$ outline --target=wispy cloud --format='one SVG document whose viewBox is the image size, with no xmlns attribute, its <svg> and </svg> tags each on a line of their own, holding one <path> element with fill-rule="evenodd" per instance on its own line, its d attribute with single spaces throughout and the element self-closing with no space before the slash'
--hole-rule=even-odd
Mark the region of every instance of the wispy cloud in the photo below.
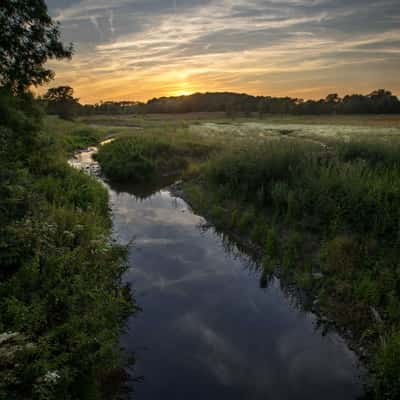
<svg viewBox="0 0 400 400">
<path fill-rule="evenodd" d="M 255 93 L 296 95 L 303 93 L 316 97 L 329 87 L 345 91 L 361 91 L 394 83 L 396 70 L 400 67 L 399 50 L 400 31 L 398 25 L 400 6 L 397 1 L 355 0 L 271 0 L 265 1 L 255 0 L 84 0 L 64 5 L 65 0 L 50 0 L 50 11 L 63 25 L 65 39 L 77 42 L 78 52 L 69 65 L 57 64 L 56 69 L 59 82 L 68 83 L 76 87 L 79 96 L 85 101 L 124 98 L 146 99 L 153 96 L 200 90 L 237 90 Z M 312 74 L 314 83 L 311 87 L 321 89 L 307 91 Z M 389 88 L 400 91 L 400 84 Z M 353 79 L 361 68 L 359 79 Z"/>
</svg>

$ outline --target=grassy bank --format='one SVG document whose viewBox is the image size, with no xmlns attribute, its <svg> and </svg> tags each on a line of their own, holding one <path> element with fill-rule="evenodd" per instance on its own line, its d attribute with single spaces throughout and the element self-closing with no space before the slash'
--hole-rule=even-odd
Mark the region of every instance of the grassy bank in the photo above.
<svg viewBox="0 0 400 400">
<path fill-rule="evenodd" d="M 98 128 L 91 127 L 86 124 L 75 121 L 67 121 L 54 116 L 45 116 L 42 120 L 42 131 L 53 141 L 53 145 L 57 146 L 59 152 L 63 152 L 69 154 L 78 149 L 83 149 L 89 146 L 96 145 L 101 139 L 107 135 L 107 129 Z"/>
<path fill-rule="evenodd" d="M 318 145 L 284 140 L 256 147 L 242 148 L 234 152 L 225 153 L 209 162 L 197 184 L 189 183 L 186 187 L 186 193 L 191 203 L 219 227 L 225 227 L 256 245 L 260 251 L 263 269 L 260 279 L 266 283 L 268 274 L 278 271 L 283 279 L 292 282 L 309 294 L 309 300 L 321 314 L 352 332 L 353 338 L 366 352 L 374 379 L 373 388 L 376 398 L 396 399 L 400 394 L 400 349 L 399 345 L 400 297 L 399 243 L 400 209 L 400 147 L 397 143 L 350 142 L 330 143 L 330 148 L 322 150 Z"/>
<path fill-rule="evenodd" d="M 119 182 L 129 181 L 133 183 L 138 183 L 151 181 L 156 179 L 161 176 L 177 176 L 184 173 L 190 173 L 194 171 L 198 165 L 206 160 L 212 150 L 212 146 L 205 143 L 191 141 L 181 136 L 175 135 L 174 139 L 170 138 L 166 138 L 153 132 L 152 135 L 142 135 L 134 137 L 120 138 L 105 146 L 101 147 L 96 155 L 96 159 L 100 164 L 102 168 L 102 172 L 110 179 Z"/>
<path fill-rule="evenodd" d="M 278 273 L 287 284 L 295 283 L 297 288 L 308 294 L 305 306 L 314 310 L 350 334 L 361 355 L 365 356 L 371 372 L 373 397 L 391 399 L 400 397 L 400 325 L 400 235 L 400 141 L 395 122 L 384 127 L 378 120 L 379 128 L 337 125 L 299 125 L 300 121 L 284 125 L 280 122 L 263 124 L 253 120 L 239 123 L 216 122 L 185 124 L 172 134 L 169 129 L 154 133 L 154 127 L 130 133 L 132 137 L 104 147 L 99 154 L 99 160 L 109 178 L 131 179 L 133 175 L 127 175 L 126 169 L 138 171 L 149 164 L 147 158 L 151 158 L 151 176 L 166 172 L 163 166 L 165 158 L 179 162 L 181 155 L 199 144 L 213 149 L 206 158 L 199 158 L 187 153 L 188 163 L 197 165 L 187 177 L 184 186 L 185 196 L 196 210 L 213 222 L 220 231 L 230 233 L 233 238 L 256 252 L 260 259 L 260 286 L 266 286 L 272 273 Z M 120 175 L 109 170 L 110 165 L 126 174 Z M 354 122 L 358 117 L 348 117 Z"/>
<path fill-rule="evenodd" d="M 133 310 L 127 289 L 122 286 L 121 277 L 125 269 L 125 249 L 110 241 L 111 224 L 108 212 L 108 196 L 104 187 L 94 179 L 67 166 L 67 154 L 76 148 L 94 143 L 98 138 L 93 132 L 75 125 L 54 120 L 43 123 L 42 117 L 28 94 L 25 98 L 10 97 L 3 93 L 0 97 L 0 195 L 1 199 L 0 216 L 0 399 L 93 399 L 102 398 L 108 375 L 121 368 L 124 363 L 117 343 L 124 318 Z"/>
</svg>

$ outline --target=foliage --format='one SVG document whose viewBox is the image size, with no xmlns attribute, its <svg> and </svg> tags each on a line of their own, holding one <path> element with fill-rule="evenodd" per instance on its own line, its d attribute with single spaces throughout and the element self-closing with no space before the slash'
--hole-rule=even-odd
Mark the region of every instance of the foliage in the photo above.
<svg viewBox="0 0 400 400">
<path fill-rule="evenodd" d="M 68 86 L 60 86 L 58 87 L 50 88 L 43 97 L 43 98 L 46 103 L 46 110 L 48 114 L 52 114 L 57 115 L 62 118 L 68 120 L 72 118 L 77 115 L 80 106 L 78 101 L 79 100 L 73 97 L 73 89 Z"/>
<path fill-rule="evenodd" d="M 369 363 L 375 377 L 374 398 L 396 399 L 398 395 L 399 355 L 400 347 L 397 334 L 388 337 L 377 351 L 380 332 L 398 329 L 400 297 L 400 235 L 400 147 L 398 142 L 371 138 L 347 140 L 328 139 L 328 145 L 290 138 L 256 143 L 243 143 L 220 154 L 209 161 L 203 170 L 202 179 L 203 190 L 191 188 L 187 193 L 191 203 L 220 227 L 227 226 L 246 240 L 250 238 L 262 250 L 263 259 L 260 284 L 263 288 L 270 280 L 270 264 L 279 263 L 281 278 L 296 283 L 300 287 L 318 297 L 318 305 L 338 323 L 352 329 L 354 334 L 371 352 Z M 220 210 L 217 220 L 210 210 Z M 265 239 L 260 242 L 259 234 L 263 229 Z M 266 219 L 269 227 L 265 233 Z"/>
<path fill-rule="evenodd" d="M 180 173 L 186 169 L 192 159 L 204 159 L 208 154 L 210 150 L 208 146 L 189 142 L 174 142 L 161 137 L 155 138 L 150 138 L 143 136 L 137 136 L 135 137 L 118 139 L 109 144 L 101 147 L 96 157 L 102 168 L 103 173 L 112 180 L 121 181 L 141 182 L 153 179 L 158 175 L 175 175 Z"/>
<path fill-rule="evenodd" d="M 278 256 L 278 242 L 274 228 L 270 228 L 268 231 L 266 238 L 265 247 L 265 251 L 268 256 L 273 258 Z"/>
<path fill-rule="evenodd" d="M 45 133 L 47 138 L 52 142 L 52 146 L 56 147 L 57 151 L 69 154 L 76 150 L 87 148 L 87 147 L 96 145 L 107 133 L 97 127 L 96 129 L 75 121 L 61 119 L 55 116 L 48 116 L 42 120 L 42 128 Z"/>
<path fill-rule="evenodd" d="M 326 98 L 317 101 L 311 100 L 305 101 L 301 99 L 287 97 L 277 98 L 266 96 L 252 96 L 244 94 L 230 93 L 197 93 L 189 96 L 171 97 L 164 97 L 150 100 L 146 104 L 138 105 L 138 112 L 155 113 L 173 113 L 223 111 L 230 117 L 240 114 L 247 116 L 257 112 L 260 117 L 266 114 L 332 114 L 341 113 L 345 114 L 352 113 L 400 113 L 400 101 L 388 91 L 380 89 L 366 95 L 348 95 L 342 99 L 336 94 L 329 94 Z"/>
<path fill-rule="evenodd" d="M 267 96 L 254 96 L 228 92 L 206 93 L 198 93 L 186 96 L 153 98 L 145 103 L 134 101 L 107 101 L 94 104 L 81 105 L 76 101 L 74 105 L 74 113 L 81 116 L 97 116 L 106 115 L 111 117 L 129 115 L 141 116 L 146 114 L 207 113 L 224 113 L 228 118 L 233 119 L 237 117 L 250 117 L 256 115 L 261 118 L 268 115 L 269 119 L 275 115 L 314 115 L 379 114 L 395 114 L 400 113 L 400 100 L 388 90 L 380 89 L 366 95 L 352 94 L 341 98 L 336 94 L 329 94 L 325 99 L 315 100 L 308 100 L 286 97 L 278 98 Z M 48 112 L 53 112 L 50 108 Z"/>
<path fill-rule="evenodd" d="M 66 161 L 62 138 L 40 131 L 40 115 L 31 96 L 16 97 L 7 95 L 4 90 L 0 94 L 0 195 L 2 200 L 0 207 L 0 341 L 0 399 L 91 399 L 100 397 L 99 377 L 121 366 L 122 361 L 118 343 L 122 322 L 132 309 L 128 293 L 120 281 L 125 268 L 125 250 L 111 241 L 107 191 L 94 179 L 69 167 Z"/>
<path fill-rule="evenodd" d="M 290 218 L 297 217 L 304 218 L 313 216 L 318 220 L 321 226 L 334 228 L 334 223 L 339 221 L 342 229 L 350 228 L 361 233 L 371 232 L 388 236 L 397 233 L 399 224 L 398 206 L 400 198 L 400 169 L 396 166 L 378 165 L 367 156 L 361 159 L 357 157 L 352 163 L 348 159 L 342 160 L 341 152 L 337 158 L 325 153 L 317 145 L 288 141 L 260 144 L 256 147 L 224 154 L 209 165 L 206 174 L 209 181 L 216 185 L 223 186 L 228 193 L 257 204 L 261 208 L 272 207 L 282 215 Z M 369 144 L 370 153 L 377 152 L 374 144 Z M 399 146 L 396 151 L 392 145 L 391 154 L 400 154 Z M 384 164 L 390 165 L 388 160 Z"/>
<path fill-rule="evenodd" d="M 146 103 L 133 102 L 103 102 L 99 104 L 80 106 L 79 111 L 80 115 L 117 114 L 149 114 L 160 113 L 164 114 L 179 113 L 210 112 L 224 112 L 229 119 L 241 116 L 248 117 L 255 113 L 261 118 L 265 115 L 284 114 L 304 115 L 353 114 L 387 114 L 400 113 L 400 100 L 389 91 L 381 89 L 374 91 L 367 95 L 352 94 L 341 98 L 335 93 L 329 95 L 324 99 L 306 101 L 302 99 L 286 97 L 279 98 L 267 96 L 254 96 L 228 92 L 206 93 L 197 93 L 187 96 L 153 98 Z"/>
<path fill-rule="evenodd" d="M 90 116 L 91 115 L 118 115 L 131 114 L 139 112 L 140 103 L 135 101 L 105 101 L 98 103 L 94 104 L 90 104 L 80 105 L 79 112 L 80 115 Z"/>
<path fill-rule="evenodd" d="M 375 397 L 378 399 L 382 398 L 387 399 L 397 399 L 400 395 L 400 331 L 396 331 L 383 339 L 375 358 Z"/>
<path fill-rule="evenodd" d="M 54 76 L 53 72 L 43 66 L 50 59 L 70 58 L 73 47 L 64 47 L 60 40 L 60 33 L 58 24 L 54 23 L 48 14 L 46 5 L 43 0 L 3 0 L 0 9 L 0 85 L 5 86 L 20 92 L 32 85 L 36 86 L 48 81 Z"/>
<path fill-rule="evenodd" d="M 183 184 L 184 193 L 191 205 L 214 224 L 216 229 L 239 241 L 239 245 L 260 255 L 260 287 L 266 287 L 275 273 L 279 274 L 282 284 L 292 289 L 294 284 L 310 295 L 306 306 L 319 311 L 330 320 L 351 331 L 358 343 L 370 351 L 369 365 L 375 373 L 375 399 L 384 398 L 396 386 L 397 366 L 389 357 L 389 352 L 381 359 L 377 345 L 382 331 L 396 331 L 400 314 L 399 226 L 400 174 L 399 164 L 400 148 L 396 129 L 355 128 L 336 126 L 288 126 L 287 121 L 300 122 L 317 120 L 290 117 L 280 118 L 275 121 L 286 126 L 248 122 L 243 123 L 221 120 L 199 124 L 197 120 L 190 122 L 170 119 L 166 116 L 131 117 L 119 116 L 110 121 L 108 117 L 89 119 L 113 127 L 113 132 L 125 137 L 106 146 L 99 152 L 110 159 L 101 161 L 103 166 L 108 162 L 120 171 L 126 167 L 129 157 L 137 161 L 138 153 L 152 164 L 148 178 L 170 173 L 169 159 L 180 160 L 186 146 L 207 148 L 206 156 L 187 155 L 183 157 L 189 164 L 192 179 Z M 386 121 L 388 117 L 359 117 L 351 117 L 352 124 L 370 125 L 370 121 Z M 346 116 L 329 119 L 331 124 L 349 121 Z M 396 354 L 398 344 L 394 339 L 390 352 Z M 338 97 L 331 95 L 329 102 L 339 105 Z M 132 124 L 143 129 L 131 129 Z M 139 160 L 139 168 L 146 164 Z"/>
</svg>

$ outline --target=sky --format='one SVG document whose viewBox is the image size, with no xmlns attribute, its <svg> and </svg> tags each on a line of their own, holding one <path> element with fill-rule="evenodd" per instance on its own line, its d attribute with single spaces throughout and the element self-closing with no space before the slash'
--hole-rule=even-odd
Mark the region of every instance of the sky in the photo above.
<svg viewBox="0 0 400 400">
<path fill-rule="evenodd" d="M 400 0 L 47 0 L 50 15 L 61 24 L 63 42 L 74 43 L 75 53 L 71 61 L 50 62 L 56 73 L 56 79 L 50 85 L 71 85 L 83 104 L 111 100 L 147 100 L 153 97 L 183 95 L 195 92 L 218 91 L 243 92 L 256 95 L 287 96 L 302 98 L 323 98 L 329 93 L 368 93 L 375 89 L 386 88 L 400 95 Z"/>
</svg>

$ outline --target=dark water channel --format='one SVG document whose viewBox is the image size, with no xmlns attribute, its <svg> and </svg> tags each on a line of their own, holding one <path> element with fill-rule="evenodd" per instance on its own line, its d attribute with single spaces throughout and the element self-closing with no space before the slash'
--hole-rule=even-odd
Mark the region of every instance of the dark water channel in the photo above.
<svg viewBox="0 0 400 400">
<path fill-rule="evenodd" d="M 124 279 L 132 286 L 137 303 L 144 310 L 128 320 L 126 332 L 121 338 L 121 343 L 128 353 L 135 353 L 136 363 L 131 376 L 142 379 L 131 384 L 134 391 L 130 397 L 140 400 L 171 399 L 177 400 L 216 399 L 303 399 L 348 400 L 358 398 L 362 392 L 359 363 L 356 356 L 336 332 L 323 334 L 314 315 L 300 310 L 293 298 L 282 290 L 278 278 L 273 278 L 267 288 L 260 288 L 260 272 L 255 269 L 251 259 L 234 248 L 228 251 L 222 239 L 212 228 L 204 229 L 204 219 L 194 214 L 184 201 L 175 197 L 166 189 L 146 197 L 142 194 L 135 196 L 136 189 L 128 186 L 113 188 L 108 185 L 115 235 L 121 243 L 131 243 L 129 253 L 129 269 Z"/>
</svg>

